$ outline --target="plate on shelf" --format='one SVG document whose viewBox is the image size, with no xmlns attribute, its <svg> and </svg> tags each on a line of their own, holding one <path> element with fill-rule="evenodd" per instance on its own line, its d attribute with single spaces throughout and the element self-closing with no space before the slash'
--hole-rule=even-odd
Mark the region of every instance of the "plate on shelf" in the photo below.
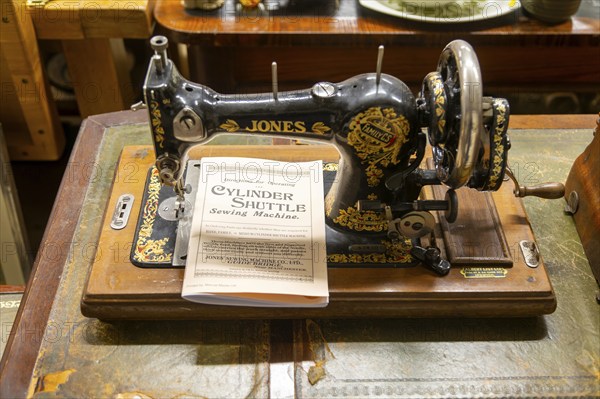
<svg viewBox="0 0 600 399">
<path fill-rule="evenodd" d="M 359 4 L 364 7 L 384 14 L 415 21 L 433 23 L 464 23 L 492 19 L 504 16 L 514 12 L 521 7 L 520 2 L 516 0 L 470 0 L 446 2 L 447 1 L 431 2 L 435 4 L 431 6 L 425 6 L 423 0 L 359 0 Z"/>
</svg>

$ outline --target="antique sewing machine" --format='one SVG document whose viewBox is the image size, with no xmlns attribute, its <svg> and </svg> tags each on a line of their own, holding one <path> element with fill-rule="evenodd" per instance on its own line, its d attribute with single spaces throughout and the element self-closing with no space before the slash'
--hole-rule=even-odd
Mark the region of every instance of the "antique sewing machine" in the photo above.
<svg viewBox="0 0 600 399">
<path fill-rule="evenodd" d="M 469 44 L 457 39 L 442 50 L 437 70 L 426 75 L 421 92 L 415 97 L 401 80 L 381 72 L 383 47 L 379 48 L 376 71 L 349 78 L 341 83 L 319 82 L 307 90 L 278 92 L 277 64 L 272 65 L 273 91 L 249 96 L 219 93 L 183 78 L 167 55 L 168 40 L 160 35 L 150 40 L 155 53 L 149 65 L 144 86 L 144 101 L 131 107 L 135 110 L 148 108 L 155 157 L 141 170 L 149 170 L 141 197 L 114 188 L 100 242 L 128 239 L 131 245 L 130 259 L 114 261 L 99 260 L 93 266 L 82 303 L 83 314 L 103 318 L 228 318 L 240 312 L 184 302 L 176 295 L 186 257 L 190 223 L 195 195 L 199 189 L 196 146 L 228 134 L 289 138 L 333 145 L 340 158 L 325 163 L 325 211 L 331 303 L 326 310 L 282 311 L 274 317 L 348 316 L 352 307 L 373 316 L 432 315 L 524 315 L 550 313 L 555 307 L 554 296 L 520 200 L 514 198 L 529 195 L 560 199 L 564 193 L 563 184 L 551 183 L 533 187 L 521 187 L 507 165 L 509 112 L 507 100 L 482 96 L 481 72 L 475 52 Z M 318 159 L 324 146 L 303 146 Z M 240 317 L 267 317 L 263 310 L 253 310 Z M 276 154 L 277 147 L 270 147 L 263 158 Z"/>
</svg>

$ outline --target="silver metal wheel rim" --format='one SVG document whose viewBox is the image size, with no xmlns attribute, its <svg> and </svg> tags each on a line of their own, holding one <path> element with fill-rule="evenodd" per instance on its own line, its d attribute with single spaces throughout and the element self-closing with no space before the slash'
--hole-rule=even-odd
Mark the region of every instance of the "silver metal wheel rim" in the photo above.
<svg viewBox="0 0 600 399">
<path fill-rule="evenodd" d="M 466 184 L 470 178 L 476 165 L 479 151 L 483 142 L 482 138 L 485 134 L 482 117 L 482 83 L 480 66 L 475 52 L 469 43 L 462 40 L 455 40 L 448 44 L 441 53 L 437 69 L 441 74 L 447 66 L 450 58 L 454 58 L 460 80 L 461 101 L 461 119 L 458 146 L 455 159 L 454 168 L 442 180 L 444 184 L 456 189 Z"/>
</svg>

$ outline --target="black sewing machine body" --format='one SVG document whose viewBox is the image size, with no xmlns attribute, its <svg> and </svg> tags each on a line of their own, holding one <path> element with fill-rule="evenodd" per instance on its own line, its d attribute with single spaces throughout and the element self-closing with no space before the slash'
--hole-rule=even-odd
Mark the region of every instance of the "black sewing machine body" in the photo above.
<svg viewBox="0 0 600 399">
<path fill-rule="evenodd" d="M 186 247 L 185 220 L 195 189 L 186 184 L 184 178 L 189 149 L 224 134 L 258 135 L 299 139 L 331 144 L 339 151 L 340 159 L 334 170 L 325 171 L 327 182 L 325 202 L 329 264 L 333 266 L 365 265 L 407 267 L 420 262 L 442 275 L 450 271 L 450 264 L 442 258 L 433 233 L 435 220 L 430 211 L 443 211 L 445 220 L 451 224 L 458 215 L 458 200 L 454 190 L 464 185 L 482 191 L 495 191 L 501 186 L 506 169 L 509 144 L 507 133 L 509 108 L 505 100 L 482 97 L 479 65 L 473 49 L 464 41 L 451 42 L 442 53 L 437 71 L 426 75 L 421 92 L 416 98 L 404 83 L 395 77 L 381 73 L 382 47 L 376 72 L 358 75 L 339 83 L 321 82 L 306 90 L 278 92 L 275 64 L 272 93 L 250 94 L 220 94 L 205 86 L 184 79 L 166 55 L 167 38 L 154 36 L 151 43 L 156 52 L 149 65 L 144 88 L 145 105 L 148 109 L 156 158 L 158 178 L 169 196 L 175 197 L 175 215 L 168 229 L 177 229 L 177 246 Z M 449 188 L 444 199 L 419 199 L 423 186 L 443 184 Z M 421 169 L 428 138 L 432 148 L 434 169 Z M 185 256 L 180 248 L 173 265 L 184 265 Z M 421 246 L 421 237 L 427 238 L 427 246 Z"/>
<path fill-rule="evenodd" d="M 228 96 L 182 78 L 166 55 L 167 38 L 155 37 L 150 42 L 156 53 L 150 62 L 144 89 L 144 100 L 131 109 L 148 108 L 155 158 L 147 156 L 147 147 L 129 146 L 124 148 L 116 170 L 137 164 L 135 186 L 115 179 L 97 251 L 110 254 L 115 245 L 132 248 L 129 257 L 96 256 L 82 298 L 82 314 L 103 319 L 202 319 L 350 317 L 533 316 L 554 312 L 557 302 L 522 204 L 518 197 L 534 195 L 546 198 L 563 198 L 565 188 L 556 182 L 533 187 L 520 187 L 507 165 L 509 108 L 506 100 L 483 97 L 479 66 L 473 48 L 463 41 L 452 42 L 442 51 L 437 70 L 426 75 L 421 91 L 415 97 L 399 79 L 381 73 L 381 47 L 375 72 L 359 75 L 339 83 L 321 82 L 306 90 L 278 93 L 274 66 L 272 93 Z M 201 190 L 199 157 L 212 155 L 251 157 L 264 150 L 259 157 L 266 158 L 280 147 L 272 157 L 292 162 L 310 152 L 324 161 L 325 211 L 330 305 L 319 309 L 282 309 L 216 306 L 191 303 L 181 298 L 182 272 L 176 268 L 185 266 L 195 194 Z M 326 146 L 222 146 L 193 148 L 223 134 L 259 135 L 307 140 L 336 147 L 339 157 Z"/>
<path fill-rule="evenodd" d="M 170 63 L 164 74 L 158 75 L 151 64 L 145 92 L 152 117 L 155 150 L 158 158 L 169 159 L 169 154 L 186 154 L 193 145 L 203 144 L 223 134 L 245 134 L 292 138 L 329 143 L 335 146 L 341 154 L 338 177 L 330 195 L 333 206 L 328 216 L 329 220 L 335 219 L 341 210 L 355 205 L 358 200 L 375 197 L 387 202 L 393 201 L 392 192 L 384 186 L 385 180 L 394 172 L 407 169 L 411 155 L 416 154 L 420 130 L 414 97 L 405 84 L 390 75 L 383 75 L 377 86 L 375 74 L 360 75 L 337 84 L 319 83 L 311 89 L 279 93 L 276 101 L 271 93 L 243 95 L 222 95 L 204 86 L 185 81 Z M 402 191 L 403 200 L 416 200 L 419 190 Z M 191 132 L 184 132 L 178 118 L 188 118 L 183 123 L 194 123 Z M 192 117 L 183 110 L 198 115 Z M 182 171 L 175 166 L 176 174 Z"/>
</svg>

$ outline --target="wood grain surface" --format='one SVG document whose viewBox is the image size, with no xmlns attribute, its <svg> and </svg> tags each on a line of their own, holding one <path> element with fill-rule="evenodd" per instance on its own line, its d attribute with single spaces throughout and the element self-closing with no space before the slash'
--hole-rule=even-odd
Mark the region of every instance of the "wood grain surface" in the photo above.
<svg viewBox="0 0 600 399">
<path fill-rule="evenodd" d="M 456 221 L 449 224 L 443 214 L 439 217 L 442 228 L 444 240 L 446 244 L 447 259 L 454 265 L 478 265 L 486 267 L 496 266 L 509 267 L 513 264 L 512 258 L 500 220 L 495 202 L 490 192 L 480 192 L 466 188 L 456 190 L 459 209 Z M 447 191 L 446 186 L 432 186 L 435 200 L 443 200 Z M 486 243 L 482 245 L 474 245 L 474 243 Z"/>
<path fill-rule="evenodd" d="M 25 286 L 4 285 L 0 285 L 0 293 L 20 293 L 24 292 Z"/>
<path fill-rule="evenodd" d="M 38 7 L 28 7 L 25 1 L 13 1 L 15 18 L 21 19 L 30 18 L 38 39 L 61 40 L 80 114 L 83 118 L 93 115 L 125 109 L 131 104 L 134 96 L 128 57 L 124 45 L 123 39 L 134 39 L 149 38 L 154 28 L 153 15 L 155 0 L 54 0 Z M 31 92 L 30 88 L 25 88 L 22 92 Z M 45 147 L 37 145 L 32 150 Z M 39 108 L 38 102 L 30 102 Z M 6 11 L 3 6 L 3 19 Z M 21 46 L 27 48 L 32 46 Z"/>
<path fill-rule="evenodd" d="M 578 233 L 588 260 L 594 273 L 596 279 L 600 285 L 600 188 L 598 184 L 600 180 L 600 119 L 598 119 L 593 140 L 581 155 L 575 161 L 565 184 L 565 198 L 568 202 L 571 193 L 575 192 L 578 198 L 576 211 L 574 217 Z"/>
<path fill-rule="evenodd" d="M 133 88 L 127 67 L 127 56 L 122 40 L 94 39 L 84 39 L 80 40 L 63 40 L 63 49 L 65 58 L 69 66 L 69 72 L 73 87 L 76 96 L 80 114 L 82 118 L 95 114 L 105 113 L 128 108 L 134 101 Z"/>
<path fill-rule="evenodd" d="M 363 9 L 356 0 L 340 0 L 337 8 L 334 1 L 324 1 L 320 6 L 263 17 L 246 14 L 235 14 L 232 0 L 227 1 L 225 7 L 213 12 L 203 12 L 195 10 L 185 10 L 181 3 L 168 0 L 158 0 L 154 13 L 157 22 L 171 33 L 176 41 L 192 44 L 227 46 L 247 45 L 271 45 L 348 46 L 390 44 L 406 44 L 417 46 L 460 35 L 475 43 L 492 39 L 498 43 L 509 43 L 514 36 L 540 44 L 545 43 L 560 44 L 566 35 L 571 35 L 569 42 L 573 45 L 594 41 L 593 36 L 600 32 L 600 20 L 592 18 L 576 16 L 562 24 L 550 25 L 525 17 L 519 13 L 503 18 L 465 25 L 425 24 L 391 17 Z"/>
<path fill-rule="evenodd" d="M 510 129 L 586 129 L 593 130 L 598 116 L 591 114 L 584 115 L 510 115 Z"/>
<path fill-rule="evenodd" d="M 153 19 L 152 12 L 154 8 L 155 0 L 130 0 L 126 1 L 118 0 L 54 0 L 41 8 L 26 8 L 23 2 L 19 13 L 28 13 L 33 20 L 39 39 L 57 39 L 112 38 L 120 37 L 133 38 L 147 38 L 152 30 Z"/>
<path fill-rule="evenodd" d="M 123 176 L 129 171 L 128 179 L 116 179 L 106 212 L 97 253 L 83 294 L 82 311 L 85 316 L 103 319 L 188 319 L 347 317 L 516 316 L 530 316 L 551 313 L 557 304 L 543 263 L 536 269 L 527 267 L 519 250 L 518 243 L 522 240 L 535 241 L 521 200 L 512 195 L 513 185 L 505 184 L 494 195 L 495 208 L 490 214 L 491 224 L 480 225 L 482 220 L 463 217 L 462 222 L 474 222 L 463 228 L 473 233 L 462 237 L 461 241 L 446 242 L 446 252 L 454 253 L 458 250 L 461 257 L 448 276 L 440 277 L 422 267 L 404 269 L 384 268 L 328 268 L 330 304 L 322 309 L 269 308 L 213 306 L 191 303 L 181 298 L 183 269 L 142 269 L 130 264 L 129 254 L 136 224 L 131 222 L 123 229 L 115 230 L 110 227 L 110 218 L 119 196 L 127 193 L 142 199 L 146 172 L 155 161 L 151 147 L 130 146 L 123 149 L 117 176 Z M 211 156 L 267 157 L 284 161 L 302 161 L 314 159 L 335 160 L 339 157 L 334 148 L 327 146 L 202 146 L 190 154 L 190 159 Z M 461 268 L 469 263 L 482 268 L 513 266 L 500 272 L 495 278 L 467 278 L 468 271 Z M 498 224 L 502 225 L 503 233 L 492 241 L 481 229 L 491 228 L 496 235 Z M 139 207 L 135 207 L 130 216 L 132 222 L 138 219 Z M 505 254 L 498 262 L 491 253 Z M 113 257 L 115 245 L 123 250 Z M 461 212 L 469 214 L 468 202 Z M 480 214 L 488 209 L 483 208 L 473 212 Z M 463 249 L 451 248 L 457 244 Z M 443 243 L 442 237 L 438 237 L 438 242 Z"/>
<path fill-rule="evenodd" d="M 268 65 L 277 60 L 281 90 L 306 88 L 316 81 L 340 81 L 356 74 L 375 70 L 377 47 L 382 44 L 387 47 L 382 70 L 401 79 L 414 90 L 418 90 L 425 75 L 436 68 L 439 55 L 446 44 L 455 39 L 467 40 L 475 49 L 483 72 L 483 82 L 487 90 L 498 92 L 547 92 L 566 91 L 597 92 L 600 88 L 600 46 L 597 39 L 600 32 L 600 19 L 576 16 L 561 24 L 549 25 L 526 17 L 520 12 L 482 22 L 463 24 L 426 24 L 388 16 L 363 9 L 356 0 L 327 1 L 295 10 L 286 10 L 263 17 L 236 12 L 232 0 L 227 1 L 224 7 L 212 12 L 185 10 L 181 4 L 168 0 L 158 0 L 154 14 L 159 31 L 175 42 L 189 44 L 190 72 L 193 80 L 207 83 L 217 91 L 226 92 L 240 90 L 247 92 L 268 90 L 271 77 Z"/>
<path fill-rule="evenodd" d="M 20 2 L 2 0 L 0 4 L 2 11 L 2 19 L 0 40 L 2 52 L 0 74 L 2 78 L 2 104 L 0 116 L 4 126 L 10 158 L 14 160 L 57 160 L 62 154 L 65 144 L 65 137 L 44 71 L 33 23 L 28 14 L 20 15 Z"/>
</svg>

